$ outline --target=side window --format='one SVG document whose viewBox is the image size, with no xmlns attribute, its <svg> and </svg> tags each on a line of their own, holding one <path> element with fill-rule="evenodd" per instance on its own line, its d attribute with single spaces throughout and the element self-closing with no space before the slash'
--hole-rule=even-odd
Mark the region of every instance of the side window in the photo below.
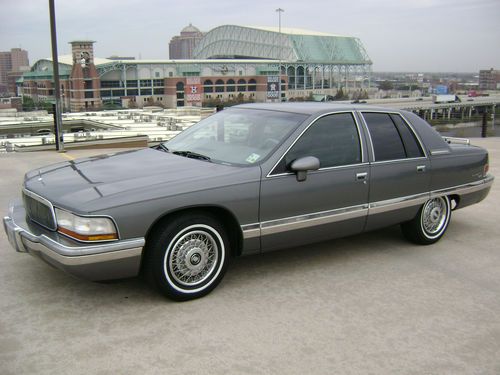
<svg viewBox="0 0 500 375">
<path fill-rule="evenodd" d="M 273 173 L 282 173 L 287 171 L 290 164 L 295 160 L 301 157 L 308 156 L 316 156 L 320 161 L 320 168 L 324 168 L 338 166 L 361 163 L 361 150 L 359 137 L 356 124 L 351 113 L 342 113 L 325 116 L 319 119 L 313 124 L 309 128 L 298 140 L 285 156 L 282 160 Z"/>
<path fill-rule="evenodd" d="M 396 127 L 389 114 L 383 113 L 362 113 L 368 127 L 374 149 L 375 161 L 381 161 L 399 159 L 403 159 L 407 157 L 401 137 Z"/>
<path fill-rule="evenodd" d="M 409 158 L 422 157 L 425 155 L 420 145 L 413 132 L 399 115 L 391 114 L 391 117 L 395 124 L 400 134 L 403 141 L 407 157 Z"/>
</svg>

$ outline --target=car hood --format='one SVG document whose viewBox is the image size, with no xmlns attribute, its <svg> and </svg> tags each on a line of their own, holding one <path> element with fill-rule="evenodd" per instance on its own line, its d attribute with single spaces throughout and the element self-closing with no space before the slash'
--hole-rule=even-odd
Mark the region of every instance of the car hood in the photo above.
<svg viewBox="0 0 500 375">
<path fill-rule="evenodd" d="M 116 196 L 126 196 L 126 203 L 134 200 L 134 192 L 141 191 L 142 195 L 146 189 L 152 198 L 192 191 L 228 183 L 228 177 L 235 174 L 241 174 L 245 168 L 222 165 L 196 159 L 192 159 L 152 149 L 122 152 L 108 155 L 102 155 L 70 161 L 53 165 L 28 172 L 25 177 L 25 188 L 49 200 L 55 205 L 81 212 L 88 212 L 106 207 L 106 202 L 117 202 Z"/>
</svg>

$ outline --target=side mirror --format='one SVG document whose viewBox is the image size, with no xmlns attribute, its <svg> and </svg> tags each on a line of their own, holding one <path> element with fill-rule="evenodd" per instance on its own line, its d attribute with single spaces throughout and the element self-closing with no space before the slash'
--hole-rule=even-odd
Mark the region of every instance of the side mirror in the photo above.
<svg viewBox="0 0 500 375">
<path fill-rule="evenodd" d="M 292 171 L 296 173 L 296 177 L 298 182 L 305 181 L 307 177 L 307 171 L 318 170 L 320 167 L 320 162 L 318 158 L 311 156 L 302 157 L 297 159 L 291 163 L 290 168 Z"/>
</svg>

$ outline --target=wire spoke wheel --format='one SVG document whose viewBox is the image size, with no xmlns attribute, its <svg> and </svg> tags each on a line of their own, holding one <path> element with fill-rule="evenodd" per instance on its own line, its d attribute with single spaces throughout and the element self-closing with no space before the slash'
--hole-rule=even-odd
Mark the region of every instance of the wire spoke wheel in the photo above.
<svg viewBox="0 0 500 375">
<path fill-rule="evenodd" d="M 166 296 L 177 301 L 185 301 L 201 297 L 211 292 L 221 281 L 227 268 L 231 252 L 231 243 L 227 229 L 215 215 L 201 211 L 193 211 L 169 217 L 158 224 L 148 240 L 144 262 L 143 271 L 149 282 L 159 289 Z"/>
<path fill-rule="evenodd" d="M 192 230 L 185 233 L 176 239 L 168 252 L 169 255 L 166 260 L 169 272 L 176 283 L 186 287 L 194 287 L 206 281 L 212 274 L 216 268 L 219 257 L 218 244 L 212 235 L 207 230 Z"/>
<path fill-rule="evenodd" d="M 423 208 L 421 217 L 422 225 L 422 229 L 431 237 L 439 233 L 443 228 L 447 221 L 448 211 L 448 206 L 445 200 L 441 197 L 428 200 Z"/>
<path fill-rule="evenodd" d="M 404 236 L 411 241 L 418 244 L 427 245 L 437 242 L 444 234 L 449 224 L 451 216 L 451 208 L 450 199 L 446 196 L 442 196 L 427 200 L 420 209 L 417 215 L 411 220 L 401 224 L 401 226 Z"/>
</svg>

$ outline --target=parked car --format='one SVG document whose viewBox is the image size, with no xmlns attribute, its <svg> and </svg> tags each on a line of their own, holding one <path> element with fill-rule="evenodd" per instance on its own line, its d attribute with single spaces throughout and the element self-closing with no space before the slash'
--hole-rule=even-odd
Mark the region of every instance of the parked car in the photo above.
<svg viewBox="0 0 500 375">
<path fill-rule="evenodd" d="M 185 300 L 207 295 L 221 280 L 231 257 L 293 247 L 399 224 L 405 236 L 413 242 L 426 245 L 434 243 L 443 236 L 449 224 L 452 211 L 481 201 L 487 196 L 494 179 L 488 172 L 488 152 L 462 139 L 445 139 L 423 120 L 411 112 L 359 105 L 319 103 L 244 104 L 226 109 L 194 125 L 171 140 L 156 147 L 78 159 L 34 170 L 26 174 L 22 190 L 22 201 L 14 202 L 3 221 L 10 242 L 17 251 L 30 253 L 73 275 L 92 280 L 104 280 L 134 276 L 141 272 L 167 296 L 177 300 Z"/>
</svg>

